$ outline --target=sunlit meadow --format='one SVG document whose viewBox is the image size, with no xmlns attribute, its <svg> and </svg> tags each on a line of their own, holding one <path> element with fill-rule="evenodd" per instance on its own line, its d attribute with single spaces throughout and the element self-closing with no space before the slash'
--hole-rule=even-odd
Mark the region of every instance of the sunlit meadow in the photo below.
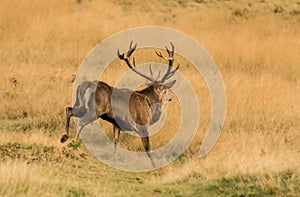
<svg viewBox="0 0 300 197">
<path fill-rule="evenodd" d="M 287 1 L 266 0 L 244 1 L 186 0 L 147 1 L 125 0 L 104 1 L 90 0 L 43 1 L 39 0 L 25 1 L 12 0 L 0 2 L 0 74 L 0 196 L 7 196 L 197 196 L 260 196 L 277 195 L 300 196 L 300 64 L 300 2 L 295 0 Z M 211 106 L 209 92 L 201 75 L 195 74 L 194 67 L 178 56 L 176 60 L 181 64 L 180 70 L 190 81 L 197 93 L 201 114 L 200 123 L 196 137 L 187 151 L 173 163 L 161 169 L 146 173 L 133 173 L 120 171 L 109 167 L 94 158 L 85 148 L 83 144 L 79 147 L 70 146 L 60 143 L 60 136 L 64 133 L 65 121 L 64 108 L 71 104 L 74 78 L 83 59 L 100 41 L 122 30 L 149 25 L 170 27 L 181 31 L 191 36 L 205 47 L 217 64 L 222 75 L 226 91 L 226 118 L 221 137 L 212 151 L 205 158 L 199 159 L 198 152 L 209 123 L 211 114 Z M 151 138 L 151 143 L 154 148 L 159 147 L 171 139 L 178 126 L 178 118 L 168 119 L 162 131 Z M 112 85 L 120 75 L 129 69 L 122 63 L 116 60 L 106 71 L 102 79 Z M 140 140 L 123 133 L 120 140 L 121 146 L 133 150 L 142 148 Z M 152 51 L 136 51 L 135 56 L 139 62 L 160 61 Z M 180 113 L 179 103 L 167 103 L 166 109 L 171 114 Z M 112 133 L 112 126 L 105 122 L 100 121 L 109 137 Z M 72 121 L 71 130 L 73 137 L 76 129 Z"/>
</svg>

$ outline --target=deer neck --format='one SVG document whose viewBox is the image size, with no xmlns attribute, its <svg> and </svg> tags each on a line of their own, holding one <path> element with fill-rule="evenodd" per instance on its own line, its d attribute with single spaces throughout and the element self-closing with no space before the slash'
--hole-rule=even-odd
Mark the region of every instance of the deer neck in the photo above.
<svg viewBox="0 0 300 197">
<path fill-rule="evenodd" d="M 145 97 L 149 106 L 149 107 L 153 105 L 154 104 L 161 104 L 161 100 L 159 96 L 158 94 L 157 96 L 157 94 L 153 87 L 152 88 L 151 86 L 141 91 L 140 93 L 142 93 Z"/>
<path fill-rule="evenodd" d="M 153 106 L 155 104 L 159 104 L 162 102 L 158 100 L 160 99 L 156 98 L 152 95 L 153 96 L 150 96 L 146 97 L 147 103 L 149 107 Z"/>
</svg>

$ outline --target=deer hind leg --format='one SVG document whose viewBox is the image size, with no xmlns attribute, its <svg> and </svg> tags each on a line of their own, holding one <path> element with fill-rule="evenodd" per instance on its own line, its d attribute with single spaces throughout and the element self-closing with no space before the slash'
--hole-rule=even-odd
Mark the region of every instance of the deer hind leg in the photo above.
<svg viewBox="0 0 300 197">
<path fill-rule="evenodd" d="M 94 91 L 94 87 L 87 87 L 83 96 L 81 99 L 79 106 L 76 107 L 76 109 L 74 105 L 73 111 L 74 115 L 75 116 L 80 118 L 79 123 L 79 127 L 74 139 L 76 142 L 83 128 L 88 124 L 92 122 L 97 119 L 96 113 L 94 105 L 94 99 L 95 95 Z M 75 114 L 76 112 L 76 116 Z"/>
<path fill-rule="evenodd" d="M 78 128 L 77 132 L 75 136 L 74 141 L 77 141 L 80 134 L 81 133 L 83 128 L 87 125 L 96 120 L 97 120 L 97 117 L 94 111 L 89 111 L 89 112 L 85 114 L 82 118 L 79 119 Z"/>
<path fill-rule="evenodd" d="M 66 134 L 64 134 L 61 138 L 61 143 L 64 143 L 69 138 L 69 134 L 70 118 L 73 116 L 72 107 L 66 107 L 66 123 L 65 128 Z"/>
<path fill-rule="evenodd" d="M 118 127 L 114 126 L 113 125 L 114 139 L 114 160 L 113 158 L 114 162 L 117 158 L 117 148 L 119 143 L 120 129 Z"/>
</svg>

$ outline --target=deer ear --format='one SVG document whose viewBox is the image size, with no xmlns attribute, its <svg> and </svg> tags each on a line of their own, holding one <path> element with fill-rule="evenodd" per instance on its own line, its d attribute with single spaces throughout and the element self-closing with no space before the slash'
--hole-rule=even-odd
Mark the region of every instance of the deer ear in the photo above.
<svg viewBox="0 0 300 197">
<path fill-rule="evenodd" d="M 172 81 L 162 84 L 169 89 L 175 84 L 176 80 L 172 80 Z"/>
</svg>

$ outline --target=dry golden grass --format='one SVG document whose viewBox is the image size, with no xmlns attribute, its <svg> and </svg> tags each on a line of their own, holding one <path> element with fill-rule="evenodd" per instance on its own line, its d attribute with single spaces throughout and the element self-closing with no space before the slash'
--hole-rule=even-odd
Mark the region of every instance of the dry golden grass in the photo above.
<svg viewBox="0 0 300 197">
<path fill-rule="evenodd" d="M 300 171 L 300 126 L 299 122 L 300 116 L 300 6 L 298 1 L 255 1 L 248 3 L 241 1 L 216 1 L 201 3 L 194 1 L 151 1 L 139 2 L 131 0 L 115 1 L 90 1 L 86 0 L 76 1 L 22 1 L 13 0 L 2 2 L 0 12 L 0 145 L 17 142 L 23 144 L 38 144 L 57 147 L 60 152 L 66 145 L 59 144 L 59 136 L 64 133 L 64 108 L 71 103 L 72 82 L 82 60 L 95 45 L 105 38 L 124 29 L 149 25 L 167 26 L 184 32 L 196 39 L 209 51 L 219 67 L 223 77 L 227 96 L 227 114 L 222 134 L 214 149 L 203 159 L 198 159 L 198 151 L 210 119 L 210 104 L 208 91 L 203 80 L 199 82 L 199 76 L 182 64 L 180 71 L 187 76 L 196 90 L 201 111 L 201 123 L 196 137 L 185 156 L 178 161 L 156 172 L 148 174 L 145 182 L 153 186 L 177 181 L 195 172 L 200 173 L 206 179 L 212 179 L 224 176 L 238 176 L 248 174 L 260 174 L 259 183 L 263 187 L 279 185 L 278 175 L 266 180 L 264 174 L 278 173 L 288 170 L 299 175 Z M 52 194 L 75 195 L 79 193 L 83 195 L 84 191 L 71 190 L 85 181 L 92 184 L 94 176 L 93 169 L 105 176 L 98 168 L 87 168 L 83 167 L 63 183 L 62 176 L 58 170 L 51 169 L 50 164 L 46 162 L 41 165 L 26 164 L 22 159 L 5 158 L 0 164 L 1 195 L 40 194 L 44 191 L 54 190 L 61 184 L 70 189 L 68 194 L 62 187 Z M 120 75 L 128 69 L 124 65 L 116 62 L 106 73 L 103 79 L 113 85 L 116 78 L 111 78 L 112 72 Z M 106 181 L 93 185 L 98 186 L 102 184 L 108 188 L 97 189 L 89 187 L 93 194 L 100 191 L 107 195 L 112 191 L 118 191 L 119 187 Z M 130 149 L 136 149 L 140 144 L 139 139 L 126 138 L 124 134 L 121 144 Z M 171 138 L 163 133 L 151 139 L 154 147 L 158 147 Z M 73 172 L 72 167 L 81 165 L 70 161 L 65 164 L 58 164 L 65 173 Z M 81 173 L 91 172 L 91 176 L 72 182 Z M 121 173 L 123 178 L 131 175 L 108 169 L 107 174 Z M 163 131 L 175 130 L 176 125 L 167 124 Z M 147 56 L 141 53 L 137 60 L 148 62 Z M 169 103 L 166 108 L 173 114 L 177 111 Z M 108 133 L 111 132 L 111 126 L 103 122 Z M 87 157 L 95 166 L 99 165 L 93 158 Z M 292 189 L 288 190 L 296 196 L 298 190 Z M 112 179 L 123 184 L 122 180 Z M 109 168 L 101 166 L 102 171 Z M 48 189 L 42 186 L 46 182 Z M 70 129 L 75 132 L 75 126 Z M 49 184 L 53 179 L 53 185 Z"/>
</svg>

